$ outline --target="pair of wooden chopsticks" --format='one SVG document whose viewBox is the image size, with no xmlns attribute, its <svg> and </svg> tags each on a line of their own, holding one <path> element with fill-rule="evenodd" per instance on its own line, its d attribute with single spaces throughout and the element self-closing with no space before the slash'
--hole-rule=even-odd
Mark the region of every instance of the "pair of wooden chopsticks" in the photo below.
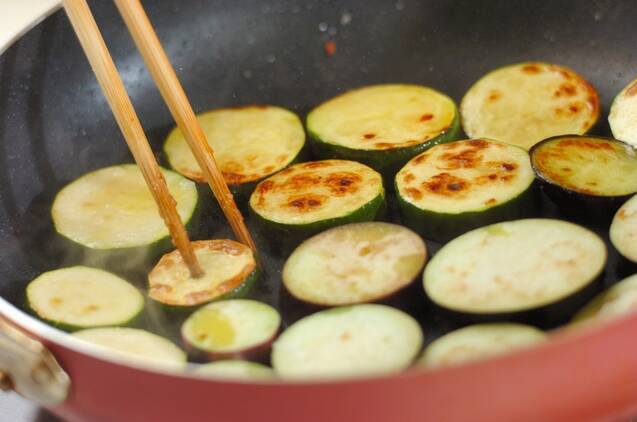
<svg viewBox="0 0 637 422">
<path fill-rule="evenodd" d="M 194 253 L 187 233 L 177 212 L 174 199 L 168 191 L 165 181 L 137 116 L 86 0 L 63 0 L 64 7 L 74 29 L 134 158 L 142 173 L 156 202 L 174 243 L 181 254 L 193 277 L 200 277 L 203 273 Z M 194 155 L 237 238 L 256 252 L 254 243 L 214 158 L 214 154 L 196 118 L 191 106 L 175 73 L 139 0 L 114 0 L 147 66 L 174 118 Z"/>
</svg>

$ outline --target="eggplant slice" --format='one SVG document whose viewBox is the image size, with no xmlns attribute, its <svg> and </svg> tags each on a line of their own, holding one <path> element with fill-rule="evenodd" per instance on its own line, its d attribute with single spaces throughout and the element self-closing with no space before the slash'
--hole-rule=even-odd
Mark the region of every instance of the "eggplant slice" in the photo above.
<svg viewBox="0 0 637 422">
<path fill-rule="evenodd" d="M 613 101 L 608 119 L 614 137 L 620 139 L 633 145 L 637 145 L 637 78 L 628 84 L 616 97 Z"/>
<path fill-rule="evenodd" d="M 556 323 L 565 320 L 596 291 L 596 283 L 603 271 L 607 254 L 604 242 L 594 233 L 580 226 L 560 220 L 542 219 L 527 219 L 500 223 L 473 230 L 449 242 L 431 260 L 424 273 L 424 288 L 427 295 L 436 305 L 468 320 L 508 320 L 512 318 L 525 320 L 533 317 L 534 322 Z"/>
</svg>

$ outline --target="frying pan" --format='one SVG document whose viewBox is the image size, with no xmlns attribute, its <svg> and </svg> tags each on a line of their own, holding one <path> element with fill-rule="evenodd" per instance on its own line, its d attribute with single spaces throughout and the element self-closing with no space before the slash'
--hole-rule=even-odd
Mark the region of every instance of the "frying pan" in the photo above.
<svg viewBox="0 0 637 422">
<path fill-rule="evenodd" d="M 64 13 L 56 12 L 14 43 L 0 58 L 0 312 L 2 319 L 0 364 L 12 377 L 15 388 L 70 421 L 154 420 L 197 420 L 242 421 L 263 419 L 289 421 L 543 420 L 609 420 L 637 413 L 637 316 L 633 316 L 585 333 L 561 335 L 545 346 L 488 361 L 431 372 L 412 371 L 394 376 L 321 383 L 254 383 L 219 381 L 123 362 L 36 320 L 25 311 L 23 294 L 26 283 L 43 271 L 70 263 L 70 259 L 48 241 L 50 198 L 67 182 L 96 168 L 132 160 Z M 610 134 L 605 120 L 612 97 L 637 73 L 637 10 L 633 1 L 445 1 L 375 0 L 362 1 L 150 0 L 144 3 L 196 111 L 232 104 L 265 103 L 281 105 L 303 115 L 314 105 L 346 89 L 389 81 L 430 85 L 459 100 L 473 82 L 494 67 L 525 60 L 543 60 L 573 67 L 595 85 L 601 95 L 602 117 L 594 133 Z M 93 10 L 142 121 L 157 152 L 172 121 L 111 1 L 92 1 Z M 256 293 L 262 300 L 278 304 L 280 258 L 265 254 L 266 280 Z M 205 238 L 231 237 L 229 228 L 214 212 L 206 218 Z M 616 253 L 612 250 L 605 283 L 617 281 L 625 271 Z M 430 339 L 449 327 L 422 316 L 426 334 Z M 161 316 L 149 315 L 157 331 L 171 337 L 176 327 L 162 324 Z M 336 44 L 336 54 L 327 57 L 323 46 L 331 38 Z M 560 216 L 545 198 L 544 215 Z M 21 1 L 44 9 L 40 0 Z M 42 345 L 52 353 L 43 356 Z"/>
</svg>

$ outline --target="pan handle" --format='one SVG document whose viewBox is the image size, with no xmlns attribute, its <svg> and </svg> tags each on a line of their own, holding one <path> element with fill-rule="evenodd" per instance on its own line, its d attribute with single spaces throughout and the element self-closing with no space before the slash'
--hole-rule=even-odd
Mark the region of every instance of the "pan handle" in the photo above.
<svg viewBox="0 0 637 422">
<path fill-rule="evenodd" d="M 5 390 L 12 390 L 26 398 L 44 406 L 51 406 L 61 403 L 66 400 L 70 386 L 70 379 L 45 346 L 40 342 L 31 338 L 0 317 L 0 389 Z"/>
</svg>

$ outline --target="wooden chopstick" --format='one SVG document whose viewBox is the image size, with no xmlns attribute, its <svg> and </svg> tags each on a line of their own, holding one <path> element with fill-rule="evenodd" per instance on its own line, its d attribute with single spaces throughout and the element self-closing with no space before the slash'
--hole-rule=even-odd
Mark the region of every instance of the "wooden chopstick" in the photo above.
<svg viewBox="0 0 637 422">
<path fill-rule="evenodd" d="M 64 8 L 111 108 L 121 131 L 136 162 L 157 204 L 160 213 L 170 233 L 173 242 L 181 254 L 193 277 L 200 277 L 203 273 L 194 253 L 187 233 L 176 209 L 176 202 L 169 192 L 165 181 L 135 111 L 88 5 L 86 0 L 63 0 Z"/>
<path fill-rule="evenodd" d="M 207 181 L 221 207 L 237 238 L 256 252 L 256 248 L 254 243 L 222 174 L 217 165 L 212 148 L 208 142 L 174 70 L 164 50 L 142 5 L 139 0 L 115 0 L 116 5 L 126 24 L 146 64 L 177 124 L 183 134 Z"/>
</svg>

